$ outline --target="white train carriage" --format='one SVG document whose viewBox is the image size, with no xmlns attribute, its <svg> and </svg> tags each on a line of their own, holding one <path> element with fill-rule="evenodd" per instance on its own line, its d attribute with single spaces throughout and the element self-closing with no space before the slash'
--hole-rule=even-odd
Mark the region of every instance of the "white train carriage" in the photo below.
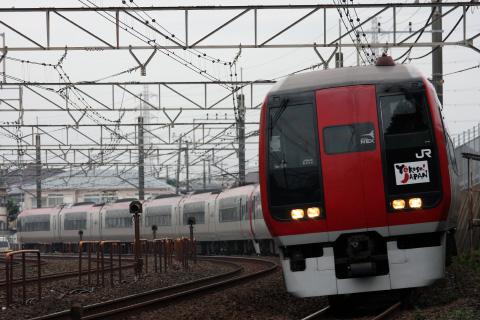
<svg viewBox="0 0 480 320">
<path fill-rule="evenodd" d="M 185 196 L 179 204 L 179 214 L 176 216 L 179 217 L 177 228 L 179 237 L 190 237 L 190 226 L 189 221 L 192 217 L 194 220 L 194 235 L 197 241 L 211 241 L 219 239 L 216 232 L 215 206 L 215 202 L 218 196 L 218 192 L 196 192 Z"/>
<path fill-rule="evenodd" d="M 201 245 L 201 253 L 237 252 L 241 253 L 267 251 L 272 252 L 271 237 L 263 219 L 259 185 L 247 185 L 216 192 L 194 192 L 185 196 L 173 195 L 162 195 L 150 200 L 143 202 L 143 211 L 141 215 L 140 236 L 144 239 L 153 240 L 153 227 L 156 226 L 156 238 L 177 238 L 190 236 L 189 218 L 195 219 L 194 236 Z M 22 243 L 32 245 L 43 242 L 55 244 L 59 250 L 61 243 L 80 241 L 79 232 L 82 232 L 82 240 L 89 241 L 118 240 L 122 242 L 134 242 L 134 228 L 132 216 L 129 209 L 129 204 L 136 199 L 119 199 L 106 204 L 81 203 L 61 206 L 57 208 L 45 208 L 26 210 L 19 215 L 19 238 Z"/>
<path fill-rule="evenodd" d="M 78 242 L 80 238 L 80 232 L 82 235 L 82 241 L 92 241 L 100 239 L 100 234 L 101 230 L 99 221 L 100 211 L 102 207 L 101 205 L 97 205 L 90 203 L 79 203 L 68 206 L 63 206 L 59 213 L 58 217 L 59 225 L 57 238 L 62 242 Z"/>
<path fill-rule="evenodd" d="M 226 190 L 218 195 L 217 202 L 216 212 L 218 224 L 217 234 L 220 239 L 227 240 L 234 240 L 253 239 L 253 233 L 250 222 L 250 200 L 255 188 L 254 184 Z"/>
<path fill-rule="evenodd" d="M 102 207 L 100 214 L 101 228 L 102 232 L 100 236 L 101 240 L 118 240 L 122 242 L 132 242 L 135 236 L 134 224 L 132 222 L 133 217 L 129 209 L 130 202 L 138 199 L 126 199 L 119 199 L 108 203 Z"/>
<path fill-rule="evenodd" d="M 180 202 L 183 198 L 182 196 L 174 195 L 161 195 L 145 203 L 143 208 L 141 233 L 144 238 L 151 240 L 153 239 L 153 232 L 152 227 L 157 226 L 156 235 L 157 238 L 170 238 L 175 239 L 179 236 L 175 226 L 178 225 L 178 217 L 175 213 L 179 206 Z"/>
<path fill-rule="evenodd" d="M 19 241 L 26 243 L 43 243 L 62 242 L 58 237 L 57 223 L 58 225 L 58 214 L 61 209 L 53 208 L 39 208 L 35 209 L 27 210 L 21 213 L 18 218 L 18 222 L 17 226 L 19 235 Z"/>
<path fill-rule="evenodd" d="M 263 219 L 260 190 L 260 186 L 256 185 L 255 189 L 250 198 L 250 209 L 249 207 L 250 215 L 250 219 L 249 219 L 251 227 L 252 235 L 255 240 L 271 239 L 270 233 Z"/>
</svg>

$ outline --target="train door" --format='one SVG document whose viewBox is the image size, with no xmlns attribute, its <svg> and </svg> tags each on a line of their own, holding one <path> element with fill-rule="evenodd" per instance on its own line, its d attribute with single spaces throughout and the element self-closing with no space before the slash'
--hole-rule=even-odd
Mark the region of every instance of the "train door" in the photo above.
<svg viewBox="0 0 480 320">
<path fill-rule="evenodd" d="M 209 238 L 213 240 L 217 240 L 218 238 L 216 234 L 216 229 L 215 208 L 215 202 L 213 201 L 207 201 L 206 208 L 206 217 L 208 217 L 208 226 Z"/>
<path fill-rule="evenodd" d="M 101 241 L 103 240 L 102 235 L 103 237 L 103 209 L 104 211 L 103 206 L 101 210 L 99 210 L 98 216 L 99 238 L 98 240 Z"/>
<path fill-rule="evenodd" d="M 88 240 L 94 241 L 93 233 L 94 219 L 93 214 L 91 211 L 89 214 L 88 225 Z"/>
<path fill-rule="evenodd" d="M 61 211 L 57 214 L 58 218 L 58 227 L 57 242 L 62 242 L 62 226 L 63 228 L 62 221 L 62 216 Z"/>
<path fill-rule="evenodd" d="M 377 228 L 387 225 L 382 167 L 378 128 L 378 119 L 376 103 L 375 86 L 371 85 L 334 88 L 316 91 L 316 100 L 319 117 L 318 122 L 320 139 L 321 159 L 325 197 L 325 204 L 329 241 L 335 241 L 340 234 L 339 230 L 362 230 L 375 228 L 382 235 L 388 235 L 388 228 Z"/>
<path fill-rule="evenodd" d="M 242 196 L 242 200 L 243 200 L 241 204 L 242 208 L 241 215 L 241 228 L 243 237 L 247 239 L 247 238 L 251 238 L 253 237 L 251 229 L 250 220 L 250 196 L 251 192 L 246 196 Z"/>
<path fill-rule="evenodd" d="M 58 233 L 57 229 L 58 225 L 57 220 L 58 219 L 57 214 L 53 213 L 52 215 L 53 233 L 53 241 L 54 243 L 58 242 Z"/>
</svg>

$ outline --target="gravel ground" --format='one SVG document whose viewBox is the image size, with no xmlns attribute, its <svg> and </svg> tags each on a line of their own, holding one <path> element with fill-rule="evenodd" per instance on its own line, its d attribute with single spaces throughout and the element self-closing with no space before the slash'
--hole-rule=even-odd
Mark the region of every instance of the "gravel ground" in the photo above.
<svg viewBox="0 0 480 320">
<path fill-rule="evenodd" d="M 284 284 L 282 273 L 280 269 L 275 273 L 247 284 L 221 291 L 156 310 L 142 313 L 128 319 L 167 319 L 172 320 L 183 319 L 300 319 L 328 305 L 326 297 L 310 298 L 296 298 L 287 293 Z M 80 287 L 77 278 L 44 284 L 42 288 L 43 299 L 40 303 L 35 301 L 29 306 L 20 306 L 21 297 L 19 289 L 15 298 L 16 308 L 0 311 L 0 319 L 25 319 L 67 309 L 74 303 L 86 305 L 136 293 L 225 272 L 231 269 L 204 262 L 200 262 L 186 271 L 177 263 L 169 269 L 167 274 L 157 274 L 151 273 L 134 284 L 132 270 L 122 271 L 124 282 L 119 285 L 117 273 L 114 288 L 110 287 L 110 276 L 106 276 L 106 288 L 89 288 L 84 277 L 84 281 Z M 409 307 L 396 318 L 401 320 L 444 319 L 480 320 L 480 267 L 475 271 L 475 265 L 460 262 L 448 268 L 445 279 L 430 287 L 415 290 Z M 361 294 L 362 299 L 356 299 L 356 306 L 346 305 L 347 313 L 330 315 L 329 319 L 371 319 L 382 303 L 388 306 L 389 300 L 394 301 L 396 296 L 387 293 L 378 295 Z M 49 270 L 67 271 L 76 270 L 74 262 L 56 261 L 49 263 Z M 28 297 L 36 297 L 36 286 L 31 286 Z M 5 306 L 5 292 L 0 292 L 0 306 Z M 278 262 L 278 258 L 270 257 L 265 259 L 272 259 Z M 153 264 L 148 269 L 153 273 Z M 0 271 L 0 279 L 5 277 Z M 96 283 L 94 276 L 91 283 Z M 376 309 L 369 308 L 376 304 Z"/>
</svg>

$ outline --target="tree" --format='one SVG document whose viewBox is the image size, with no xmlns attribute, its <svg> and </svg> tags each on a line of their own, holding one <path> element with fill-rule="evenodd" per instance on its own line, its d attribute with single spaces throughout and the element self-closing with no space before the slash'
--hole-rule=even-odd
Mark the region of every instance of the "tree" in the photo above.
<svg viewBox="0 0 480 320">
<path fill-rule="evenodd" d="M 172 186 L 176 186 L 176 179 L 168 179 L 167 181 L 167 185 L 168 184 Z"/>
<path fill-rule="evenodd" d="M 20 207 L 19 206 L 17 203 L 15 203 L 14 199 L 10 198 L 9 198 L 7 203 L 8 221 L 10 222 L 14 221 L 17 217 L 19 212 Z"/>
</svg>

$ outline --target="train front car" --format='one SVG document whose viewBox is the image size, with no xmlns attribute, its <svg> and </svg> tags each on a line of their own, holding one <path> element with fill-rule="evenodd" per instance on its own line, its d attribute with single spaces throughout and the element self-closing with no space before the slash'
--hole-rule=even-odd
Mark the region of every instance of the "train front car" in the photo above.
<svg viewBox="0 0 480 320">
<path fill-rule="evenodd" d="M 264 102 L 261 115 L 260 142 L 260 177 L 263 209 L 265 221 L 280 251 L 287 290 L 298 297 L 333 295 L 424 286 L 443 277 L 447 247 L 446 242 L 454 239 L 446 234 L 453 229 L 458 188 L 453 188 L 450 179 L 456 180 L 448 170 L 455 165 L 453 153 L 447 151 L 448 136 L 444 128 L 436 95 L 430 83 L 412 66 L 393 64 L 389 66 L 368 66 L 319 71 L 291 76 L 276 84 Z"/>
</svg>

